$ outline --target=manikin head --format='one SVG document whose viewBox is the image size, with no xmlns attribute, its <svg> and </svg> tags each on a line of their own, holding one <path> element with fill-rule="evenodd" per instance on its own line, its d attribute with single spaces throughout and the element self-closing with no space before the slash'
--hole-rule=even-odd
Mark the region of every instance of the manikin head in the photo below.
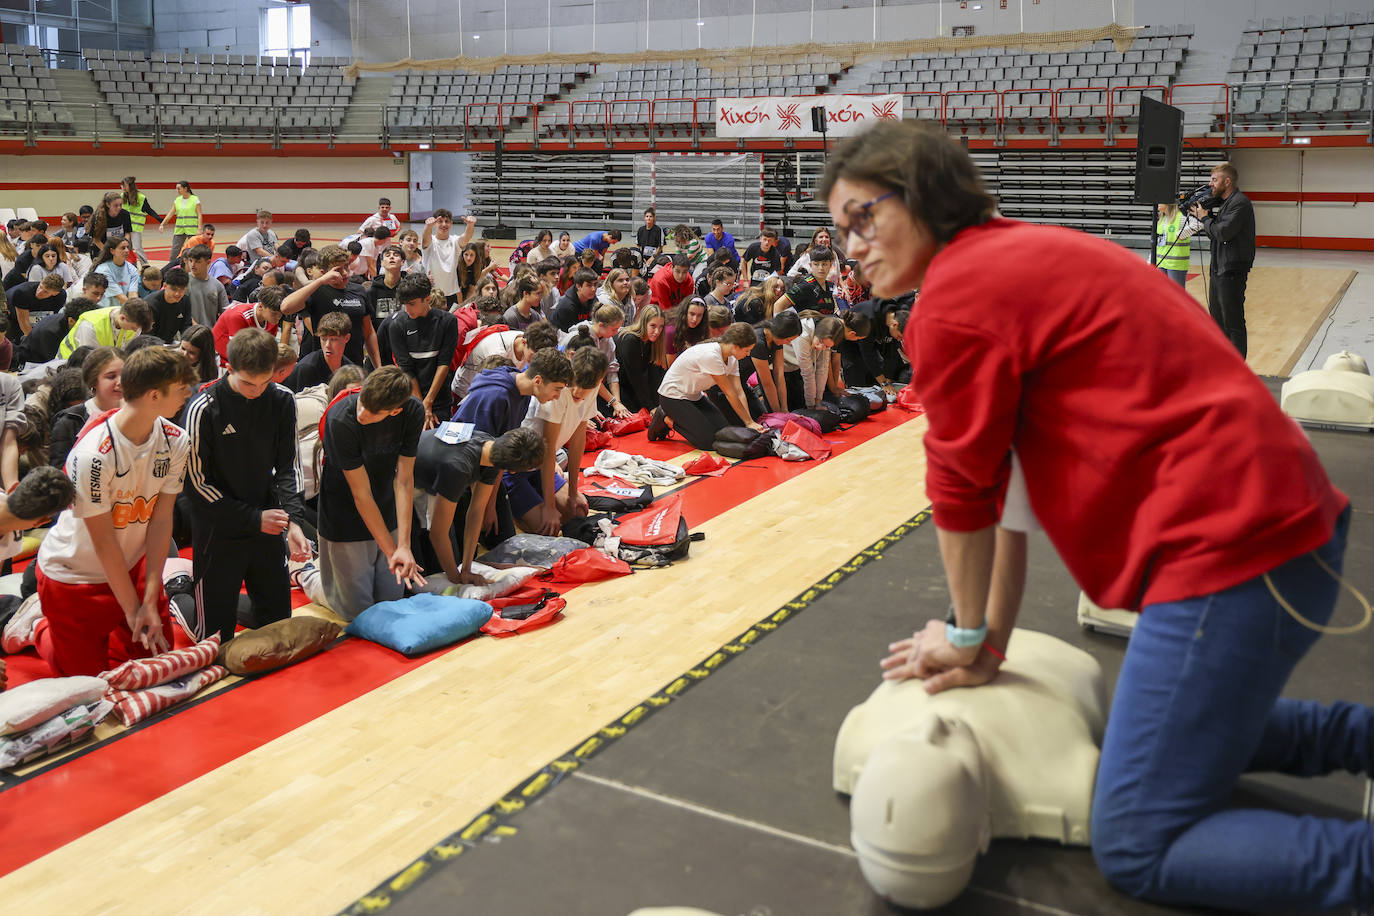
<svg viewBox="0 0 1374 916">
<path fill-rule="evenodd" d="M 1360 355 L 1347 350 L 1329 356 L 1323 364 L 1323 371 L 1346 371 L 1369 375 L 1369 369 L 1366 360 Z"/>
<path fill-rule="evenodd" d="M 852 842 L 865 878 L 880 895 L 902 906 L 925 909 L 942 906 L 956 898 L 967 887 L 979 853 L 986 851 L 992 834 L 983 758 L 971 728 L 963 721 L 942 717 L 932 710 L 913 727 L 894 735 L 875 747 L 858 779 L 850 805 Z"/>
</svg>

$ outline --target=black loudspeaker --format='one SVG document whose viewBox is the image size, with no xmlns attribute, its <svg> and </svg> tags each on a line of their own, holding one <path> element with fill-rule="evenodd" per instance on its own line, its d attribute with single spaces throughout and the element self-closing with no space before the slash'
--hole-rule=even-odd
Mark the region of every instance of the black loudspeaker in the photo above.
<svg viewBox="0 0 1374 916">
<path fill-rule="evenodd" d="M 812 106 L 810 110 L 813 132 L 819 133 L 823 134 L 827 132 L 826 109 L 822 106 Z"/>
<path fill-rule="evenodd" d="M 1174 204 L 1178 202 L 1178 192 L 1181 173 L 1181 158 L 1183 139 L 1183 112 L 1179 109 L 1141 95 L 1136 166 L 1134 202 L 1141 204 Z"/>
<path fill-rule="evenodd" d="M 502 139 L 498 138 L 494 143 L 494 169 L 497 181 L 497 221 L 495 225 L 485 227 L 483 231 L 483 237 L 494 239 L 516 239 L 516 229 L 503 223 L 503 160 L 504 144 Z"/>
</svg>

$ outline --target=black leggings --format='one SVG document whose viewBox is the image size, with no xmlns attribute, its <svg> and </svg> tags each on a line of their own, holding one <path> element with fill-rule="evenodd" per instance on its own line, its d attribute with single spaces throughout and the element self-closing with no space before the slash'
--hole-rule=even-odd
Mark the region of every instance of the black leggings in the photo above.
<svg viewBox="0 0 1374 916">
<path fill-rule="evenodd" d="M 673 421 L 673 428 L 695 448 L 706 451 L 713 450 L 716 432 L 728 425 L 724 416 L 706 396 L 694 401 L 681 400 L 660 395 L 660 406 L 666 417 Z"/>
</svg>

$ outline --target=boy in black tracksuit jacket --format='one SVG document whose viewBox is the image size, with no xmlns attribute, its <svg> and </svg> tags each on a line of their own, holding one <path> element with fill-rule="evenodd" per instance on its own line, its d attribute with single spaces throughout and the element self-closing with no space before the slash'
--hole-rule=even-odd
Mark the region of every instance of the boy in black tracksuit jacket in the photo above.
<svg viewBox="0 0 1374 916">
<path fill-rule="evenodd" d="M 185 423 L 190 439 L 187 494 L 192 523 L 193 567 L 199 636 L 218 631 L 223 641 L 234 636 L 240 587 L 246 585 L 256 626 L 291 616 L 287 558 L 308 559 L 311 551 L 299 524 L 304 520 L 303 482 L 298 457 L 295 397 L 287 388 L 271 381 L 276 359 L 275 338 L 257 328 L 240 330 L 228 344 L 229 373 L 201 390 L 186 406 Z"/>
</svg>

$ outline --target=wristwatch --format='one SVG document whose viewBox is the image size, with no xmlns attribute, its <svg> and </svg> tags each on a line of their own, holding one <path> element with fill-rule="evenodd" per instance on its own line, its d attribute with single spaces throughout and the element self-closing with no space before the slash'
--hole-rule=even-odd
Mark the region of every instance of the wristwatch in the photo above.
<svg viewBox="0 0 1374 916">
<path fill-rule="evenodd" d="M 963 649 L 981 645 L 986 640 L 988 629 L 986 621 L 979 627 L 972 630 L 958 627 L 953 606 L 951 606 L 946 617 L 946 638 L 949 643 L 957 648 Z"/>
</svg>

